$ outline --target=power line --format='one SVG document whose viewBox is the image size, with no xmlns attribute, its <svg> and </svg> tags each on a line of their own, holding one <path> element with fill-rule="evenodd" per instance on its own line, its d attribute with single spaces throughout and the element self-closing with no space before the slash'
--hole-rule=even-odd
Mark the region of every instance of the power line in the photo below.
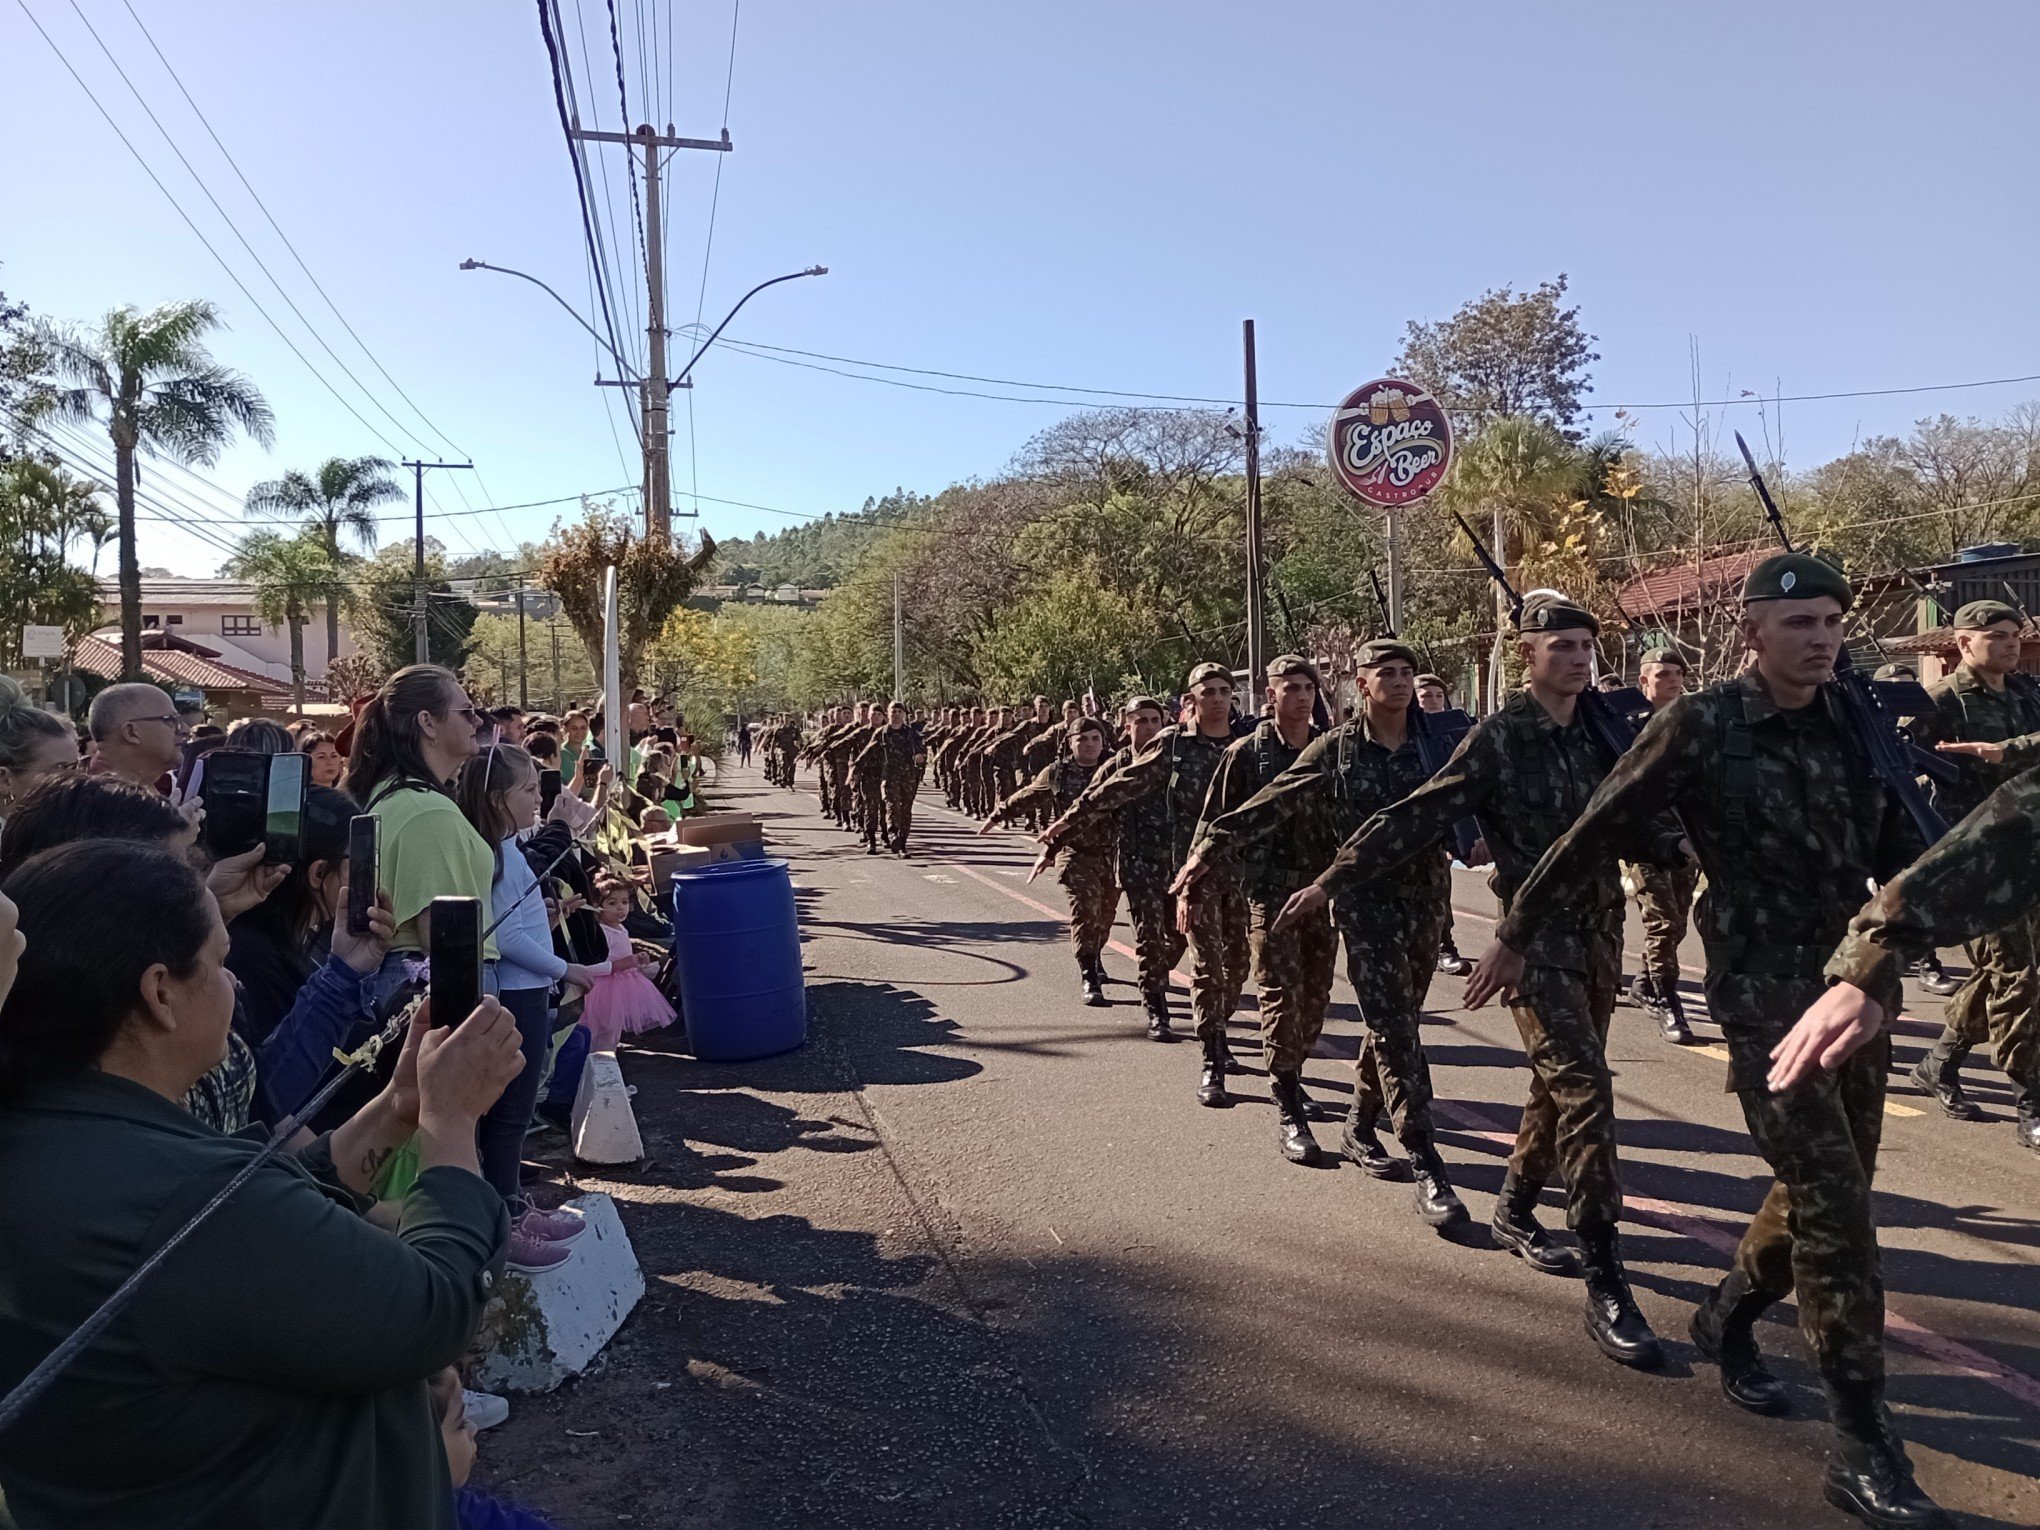
<svg viewBox="0 0 2040 1530">
<path fill-rule="evenodd" d="M 719 201 L 720 183 L 726 156 L 716 156 L 710 211 L 708 216 L 694 330 L 698 335 L 701 331 Z M 730 104 L 732 96 L 737 37 L 741 11 L 741 0 L 733 0 L 732 21 L 721 126 L 724 134 L 728 133 Z M 698 455 L 694 421 L 693 394 L 690 389 L 687 401 L 690 467 L 690 489 L 698 515 Z"/>
<path fill-rule="evenodd" d="M 624 67 L 615 0 L 606 0 L 619 105 L 620 131 L 627 135 L 630 131 L 628 99 L 625 88 Z M 649 258 L 635 160 L 626 150 L 626 175 L 639 244 L 641 265 L 649 274 Z M 642 86 L 642 10 L 638 14 L 640 29 L 638 45 Z"/>
<path fill-rule="evenodd" d="M 599 279 L 621 290 L 614 303 L 619 312 L 627 312 L 627 330 L 634 346 L 643 328 L 637 308 L 637 283 L 622 280 L 627 269 L 622 252 L 623 242 L 617 237 L 615 203 L 605 156 L 597 153 L 594 160 L 602 185 L 602 217 L 595 222 L 603 275 Z M 578 34 L 595 127 L 601 129 L 601 112 L 596 84 L 597 79 L 588 44 L 582 0 L 574 0 Z M 573 131 L 581 128 L 574 74 L 570 57 L 565 64 L 565 87 Z M 573 150 L 586 173 L 589 151 L 585 142 L 570 132 Z M 606 221 L 610 232 L 606 243 L 601 242 L 601 226 Z M 619 131 L 628 133 L 629 124 L 619 123 Z M 635 361 L 639 353 L 635 347 L 629 353 Z M 556 21 L 559 14 L 554 0 Z M 612 325 L 612 339 L 617 338 Z"/>
</svg>

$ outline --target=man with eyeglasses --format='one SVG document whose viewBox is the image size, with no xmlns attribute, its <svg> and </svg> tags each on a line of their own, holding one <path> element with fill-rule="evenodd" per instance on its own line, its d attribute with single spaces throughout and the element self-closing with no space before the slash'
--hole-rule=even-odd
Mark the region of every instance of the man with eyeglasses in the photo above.
<svg viewBox="0 0 2040 1530">
<path fill-rule="evenodd" d="M 182 762 L 181 746 L 187 730 L 169 695 L 152 683 L 132 682 L 108 685 L 93 698 L 88 713 L 88 726 L 94 745 L 93 772 L 115 775 L 161 791 Z"/>
</svg>

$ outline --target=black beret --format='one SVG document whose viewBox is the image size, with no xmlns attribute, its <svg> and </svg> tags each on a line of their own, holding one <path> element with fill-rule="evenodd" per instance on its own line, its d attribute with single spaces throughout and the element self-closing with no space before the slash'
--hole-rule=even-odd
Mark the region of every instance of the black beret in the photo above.
<svg viewBox="0 0 2040 1530">
<path fill-rule="evenodd" d="M 1233 680 L 1232 671 L 1226 664 L 1208 661 L 1194 666 L 1189 673 L 1185 689 L 1194 690 L 1205 681 L 1212 678 L 1221 678 L 1231 684 Z"/>
<path fill-rule="evenodd" d="M 1449 690 L 1449 685 L 1442 676 L 1428 671 L 1415 675 L 1415 684 L 1420 687 L 1427 685 L 1434 685 L 1440 689 Z"/>
<path fill-rule="evenodd" d="M 1824 596 L 1833 597 L 1845 611 L 1853 605 L 1853 592 L 1845 576 L 1831 563 L 1810 554 L 1790 552 L 1778 554 L 1764 560 L 1748 576 L 1741 595 L 1744 604 L 1783 599 L 1808 599 Z"/>
<path fill-rule="evenodd" d="M 1989 599 L 1981 599 L 1965 604 L 1955 613 L 1953 625 L 1956 630 L 1984 630 L 2003 621 L 2024 625 L 2019 612 L 2005 602 Z"/>
<path fill-rule="evenodd" d="M 1122 713 L 1129 713 L 1147 708 L 1167 716 L 1168 709 L 1162 702 L 1151 696 L 1137 695 L 1129 698 L 1122 708 Z"/>
<path fill-rule="evenodd" d="M 1597 635 L 1599 631 L 1599 621 L 1588 611 L 1557 592 L 1537 591 L 1526 597 L 1517 621 L 1518 631 L 1524 634 L 1543 633 L 1582 629 Z"/>
<path fill-rule="evenodd" d="M 1657 646 L 1644 651 L 1640 658 L 1640 664 L 1658 664 L 1673 665 L 1685 670 L 1689 668 L 1687 661 L 1676 649 L 1668 646 Z"/>
<path fill-rule="evenodd" d="M 1415 670 L 1419 662 L 1413 651 L 1399 640 L 1392 638 L 1379 638 L 1368 641 L 1359 649 L 1356 663 L 1361 667 L 1368 667 L 1398 660 L 1409 663 Z"/>
</svg>

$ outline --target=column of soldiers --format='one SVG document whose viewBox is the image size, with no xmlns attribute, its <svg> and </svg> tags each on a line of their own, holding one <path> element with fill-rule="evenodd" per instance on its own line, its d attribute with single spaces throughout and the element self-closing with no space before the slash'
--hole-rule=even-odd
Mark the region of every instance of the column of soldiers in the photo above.
<svg viewBox="0 0 2040 1530">
<path fill-rule="evenodd" d="M 1632 997 L 1670 1041 L 1691 1040 L 1676 954 L 1690 922 L 1705 949 L 1708 1014 L 1728 1045 L 1728 1084 L 1774 1180 L 1727 1273 L 1692 1316 L 1687 1331 L 1732 1404 L 1765 1415 L 1791 1406 L 1758 1346 L 1756 1323 L 1781 1299 L 1795 1296 L 1834 1431 L 1823 1491 L 1835 1506 L 1879 1527 L 1948 1524 L 1917 1482 L 1885 1401 L 1882 1282 L 1871 1192 L 1901 973 L 1948 941 L 1967 941 L 1972 973 L 1947 1006 L 1945 1032 L 1912 1076 L 1952 1117 L 1976 1119 L 1959 1069 L 1985 1041 L 2014 1088 L 2021 1145 L 2040 1150 L 2040 689 L 2017 674 L 2021 614 L 1994 601 L 1965 605 L 1954 621 L 1961 660 L 1912 734 L 1958 760 L 1961 778 L 1933 790 L 1954 830 L 1931 851 L 1861 757 L 1831 681 L 1854 591 L 1825 561 L 1786 553 L 1760 563 L 1743 588 L 1745 672 L 1694 693 L 1675 649 L 1648 652 L 1639 679 L 1650 709 L 1638 741 L 1616 755 L 1580 719 L 1579 697 L 1592 683 L 1600 625 L 1591 612 L 1549 591 L 1530 597 L 1517 620 L 1524 686 L 1469 732 L 1440 770 L 1426 769 L 1411 720 L 1444 691 L 1400 642 L 1377 640 L 1360 653 L 1361 705 L 1348 723 L 1325 730 L 1311 720 L 1321 680 L 1300 655 L 1270 665 L 1262 719 L 1235 717 L 1232 672 L 1217 663 L 1193 668 L 1179 709 L 1139 696 L 1123 710 L 1124 744 L 1076 708 L 951 708 L 928 728 L 936 779 L 954 806 L 997 822 L 1050 819 L 1037 835 L 1066 890 L 1085 1003 L 1104 1004 L 1102 951 L 1123 890 L 1134 930 L 1149 1037 L 1173 1042 L 1168 981 L 1187 950 L 1199 1056 L 1195 1100 L 1230 1105 L 1228 1025 L 1251 975 L 1282 1157 L 1319 1161 L 1302 1071 L 1320 1036 L 1341 939 L 1365 1030 L 1339 1151 L 1376 1180 L 1413 1182 L 1416 1214 L 1443 1231 L 1468 1220 L 1438 1148 L 1419 1022 L 1432 974 L 1450 952 L 1450 836 L 1470 822 L 1485 845 L 1504 918 L 1466 985 L 1467 1007 L 1505 1000 L 1531 1063 L 1528 1098 L 1490 1227 L 1494 1241 L 1539 1273 L 1583 1278 L 1585 1331 L 1612 1361 L 1654 1370 L 1665 1353 L 1630 1292 L 1619 1239 L 1623 1199 L 1607 1035 L 1620 983 L 1625 893 L 1637 903 L 1647 947 Z M 1557 1240 L 1535 1216 L 1546 1188 L 1562 1190 L 1575 1247 Z M 847 789 L 826 767 L 845 719 L 829 719 L 808 750 L 824 763 L 825 806 Z M 1403 1156 L 1377 1136 L 1385 1118 Z"/>
</svg>

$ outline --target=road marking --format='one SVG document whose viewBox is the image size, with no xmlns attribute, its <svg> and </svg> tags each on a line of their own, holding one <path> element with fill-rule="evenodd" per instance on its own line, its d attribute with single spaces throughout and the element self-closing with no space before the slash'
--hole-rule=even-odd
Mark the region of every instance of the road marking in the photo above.
<svg viewBox="0 0 2040 1530">
<path fill-rule="evenodd" d="M 1888 1100 L 1884 1104 L 1884 1110 L 1887 1115 L 1900 1118 L 1921 1116 L 1925 1113 L 1919 1109 Z"/>
<path fill-rule="evenodd" d="M 1894 1342 L 1963 1374 L 1980 1379 L 2040 1411 L 2040 1380 L 2014 1369 L 1972 1347 L 1938 1333 L 1894 1308 L 1886 1299 L 1886 1331 Z M 1625 1207 L 1645 1221 L 1651 1221 L 1731 1257 L 1740 1245 L 1740 1234 L 1721 1224 L 1692 1214 L 1688 1207 L 1624 1192 Z M 1497 1119 L 1469 1104 L 1439 1099 L 1434 1101 L 1434 1111 L 1471 1129 L 1475 1136 L 1511 1148 L 1516 1140 Z M 964 865 L 952 862 L 955 870 L 1061 923 L 1065 915 Z M 1920 1115 L 1921 1111 L 1887 1102 L 1886 1111 L 1894 1115 Z M 1118 941 L 1110 941 L 1111 949 L 1137 960 L 1137 954 Z M 1709 1046 L 1686 1049 L 1727 1056 L 1726 1049 Z M 1188 988 L 1190 980 L 1179 971 L 1171 971 L 1171 980 Z"/>
<path fill-rule="evenodd" d="M 949 885 L 959 885 L 954 878 L 940 873 L 924 873 L 924 879 L 934 883 Z"/>
<path fill-rule="evenodd" d="M 1884 1327 L 1893 1341 L 1921 1355 L 1990 1384 L 2031 1407 L 2040 1410 L 2040 1381 L 1956 1340 L 1948 1338 L 1915 1321 L 1891 1305 L 1887 1297 Z M 1720 1223 L 1694 1215 L 1685 1206 L 1623 1192 L 1625 1210 L 1732 1257 L 1740 1246 L 1740 1234 Z M 1439 1099 L 1434 1101 L 1435 1112 L 1469 1127 L 1478 1137 L 1513 1149 L 1515 1134 L 1500 1130 L 1501 1122 L 1473 1105 Z"/>
</svg>

